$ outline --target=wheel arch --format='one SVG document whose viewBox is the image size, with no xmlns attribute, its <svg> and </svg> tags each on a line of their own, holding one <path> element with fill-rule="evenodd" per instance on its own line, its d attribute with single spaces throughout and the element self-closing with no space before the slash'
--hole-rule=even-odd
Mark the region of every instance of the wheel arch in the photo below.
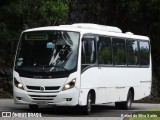
<svg viewBox="0 0 160 120">
<path fill-rule="evenodd" d="M 130 90 L 133 96 L 133 101 L 134 99 L 134 92 L 135 94 L 134 89 L 132 86 L 129 90 L 129 92 Z"/>
<path fill-rule="evenodd" d="M 91 89 L 91 91 L 90 89 L 88 93 L 91 93 L 92 104 L 95 104 L 96 100 L 96 93 L 94 89 Z"/>
</svg>

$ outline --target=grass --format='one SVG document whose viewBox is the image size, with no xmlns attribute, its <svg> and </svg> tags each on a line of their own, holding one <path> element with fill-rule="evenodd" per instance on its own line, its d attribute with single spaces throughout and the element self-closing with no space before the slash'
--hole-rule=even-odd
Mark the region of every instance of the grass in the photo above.
<svg viewBox="0 0 160 120">
<path fill-rule="evenodd" d="M 134 101 L 136 103 L 150 103 L 155 104 L 160 103 L 160 98 L 153 98 L 148 97 L 144 98 L 140 100 Z"/>
<path fill-rule="evenodd" d="M 160 117 L 155 118 L 151 117 L 146 118 L 144 117 L 142 118 L 131 118 L 128 120 L 160 120 Z"/>
<path fill-rule="evenodd" d="M 134 116 L 129 118 L 129 120 L 160 120 L 160 108 L 155 108 L 157 109 L 153 109 L 145 111 L 141 111 L 134 114 Z"/>
</svg>

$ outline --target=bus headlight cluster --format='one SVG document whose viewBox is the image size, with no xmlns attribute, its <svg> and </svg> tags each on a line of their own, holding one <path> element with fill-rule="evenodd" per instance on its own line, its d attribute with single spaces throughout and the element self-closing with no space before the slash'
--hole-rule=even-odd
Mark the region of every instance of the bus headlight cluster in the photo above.
<svg viewBox="0 0 160 120">
<path fill-rule="evenodd" d="M 14 78 L 14 83 L 16 87 L 20 89 L 24 89 L 22 83 L 21 83 L 18 81 L 16 80 L 18 79 Z"/>
<path fill-rule="evenodd" d="M 75 77 L 72 81 L 64 85 L 63 90 L 65 90 L 70 89 L 74 87 L 76 82 L 76 81 Z"/>
</svg>

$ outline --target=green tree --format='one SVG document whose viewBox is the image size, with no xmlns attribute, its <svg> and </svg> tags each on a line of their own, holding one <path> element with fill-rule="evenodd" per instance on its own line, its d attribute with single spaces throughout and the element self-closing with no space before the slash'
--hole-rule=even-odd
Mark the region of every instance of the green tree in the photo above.
<svg viewBox="0 0 160 120">
<path fill-rule="evenodd" d="M 8 61 L 8 60 L 12 60 L 10 62 L 14 60 L 12 59 L 7 58 L 12 56 L 8 53 L 7 54 L 7 50 L 8 52 L 12 51 L 7 49 L 11 49 L 10 48 L 9 42 L 12 40 L 18 40 L 20 33 L 25 29 L 36 27 L 53 25 L 56 22 L 60 24 L 64 24 L 65 23 L 68 16 L 68 8 L 70 0 L 34 0 L 36 1 L 30 0 L 7 0 L 5 1 L 1 1 L 0 10 L 0 30 L 1 28 L 0 35 L 0 55 L 1 53 L 0 62 L 3 61 L 9 62 Z"/>
<path fill-rule="evenodd" d="M 12 79 L 10 77 L 9 80 L 7 74 L 10 75 L 9 71 L 7 70 L 8 68 L 12 69 L 16 47 L 12 47 L 14 46 L 12 41 L 18 41 L 21 32 L 26 29 L 31 28 L 43 26 L 47 26 L 51 25 L 51 26 L 55 24 L 55 22 L 61 24 L 65 24 L 67 19 L 68 19 L 68 12 L 70 0 L 1 0 L 0 3 L 0 83 L 2 83 L 0 86 L 0 98 L 1 96 L 1 89 L 7 90 L 11 92 L 12 88 L 11 87 L 11 82 L 8 82 Z M 9 89 L 3 88 L 1 88 L 5 86 L 10 86 L 10 88 Z M 3 84 L 5 83 L 6 85 Z"/>
</svg>

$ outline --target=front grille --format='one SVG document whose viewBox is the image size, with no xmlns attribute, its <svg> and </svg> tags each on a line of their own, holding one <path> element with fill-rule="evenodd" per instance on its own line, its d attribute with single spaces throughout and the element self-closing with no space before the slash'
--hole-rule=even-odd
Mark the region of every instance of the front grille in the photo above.
<svg viewBox="0 0 160 120">
<path fill-rule="evenodd" d="M 45 90 L 57 90 L 61 87 L 59 86 L 53 86 L 55 87 L 51 86 L 47 86 L 46 85 Z"/>
<path fill-rule="evenodd" d="M 44 89 L 47 90 L 57 90 L 61 87 L 59 86 L 44 86 Z M 27 89 L 32 90 L 41 90 L 41 86 L 27 86 L 26 85 Z"/>
<path fill-rule="evenodd" d="M 27 86 L 28 89 L 36 90 L 40 90 L 40 86 Z"/>
<path fill-rule="evenodd" d="M 29 95 L 31 99 L 36 100 L 55 100 L 53 99 L 57 96 L 55 95 Z"/>
<path fill-rule="evenodd" d="M 31 97 L 56 97 L 56 95 L 28 95 Z"/>
<path fill-rule="evenodd" d="M 54 99 L 44 98 L 31 98 L 34 100 L 52 100 Z"/>
</svg>

